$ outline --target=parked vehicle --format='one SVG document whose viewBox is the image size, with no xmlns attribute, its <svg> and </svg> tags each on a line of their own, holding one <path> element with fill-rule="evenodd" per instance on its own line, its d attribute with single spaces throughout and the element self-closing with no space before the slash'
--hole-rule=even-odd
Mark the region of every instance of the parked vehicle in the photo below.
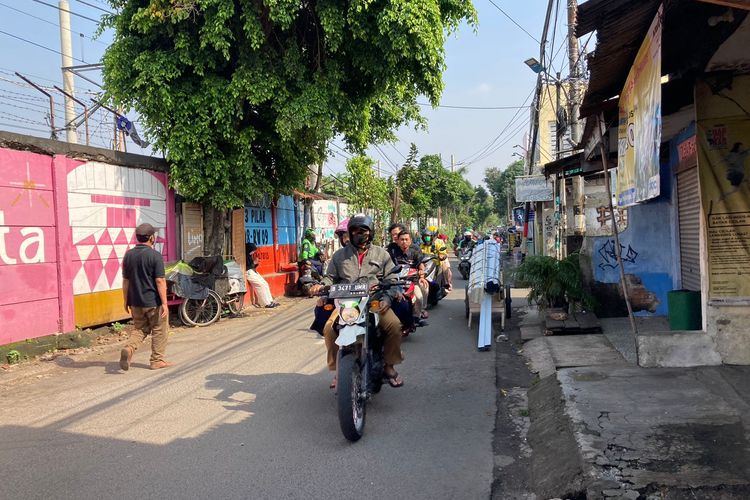
<svg viewBox="0 0 750 500">
<path fill-rule="evenodd" d="M 364 433 L 367 401 L 382 388 L 384 369 L 383 338 L 377 326 L 379 317 L 374 312 L 380 307 L 379 302 L 386 291 L 395 286 L 408 286 L 408 282 L 400 280 L 393 282 L 381 282 L 372 288 L 365 282 L 335 284 L 325 288 L 321 295 L 333 300 L 338 311 L 337 328 L 339 333 L 335 343 L 339 346 L 337 362 L 337 390 L 336 394 L 337 410 L 341 431 L 349 441 L 358 441 Z"/>
<path fill-rule="evenodd" d="M 405 282 L 403 293 L 405 299 L 403 305 L 399 303 L 393 304 L 392 308 L 397 316 L 401 321 L 402 325 L 402 336 L 405 337 L 415 332 L 419 325 L 415 322 L 414 311 L 414 304 L 416 300 L 415 291 L 419 278 L 417 269 L 404 266 L 399 275 L 399 280 Z"/>
<path fill-rule="evenodd" d="M 463 280 L 468 280 L 470 275 L 471 267 L 471 263 L 472 249 L 466 249 L 460 248 L 458 252 L 459 263 L 458 268 Z"/>
<path fill-rule="evenodd" d="M 171 292 L 177 299 L 169 302 L 178 305 L 178 314 L 182 322 L 188 326 L 207 326 L 218 321 L 224 312 L 234 315 L 239 314 L 244 306 L 244 298 L 246 291 L 245 280 L 240 267 L 238 263 L 232 260 L 224 261 L 219 256 L 193 259 L 190 264 L 181 262 L 171 267 L 167 274 Z"/>
</svg>

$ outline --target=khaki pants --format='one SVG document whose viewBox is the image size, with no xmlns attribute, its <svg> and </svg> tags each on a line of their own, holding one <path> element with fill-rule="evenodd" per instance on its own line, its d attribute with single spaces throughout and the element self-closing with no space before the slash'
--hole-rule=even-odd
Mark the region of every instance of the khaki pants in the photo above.
<svg viewBox="0 0 750 500">
<path fill-rule="evenodd" d="M 384 337 L 384 360 L 385 364 L 394 365 L 401 363 L 403 359 L 401 352 L 401 324 L 394 312 L 390 309 L 385 313 L 380 315 L 379 327 Z M 327 353 L 327 364 L 330 371 L 335 371 L 338 350 L 338 346 L 335 342 L 338 335 L 333 326 L 338 314 L 335 310 L 324 327 L 324 336 Z"/>
<path fill-rule="evenodd" d="M 427 302 L 429 290 L 423 287 L 421 284 L 417 283 L 414 290 L 414 296 L 415 300 L 414 305 L 414 316 L 420 317 L 421 312 L 425 310 L 427 306 Z"/>
<path fill-rule="evenodd" d="M 164 361 L 165 350 L 168 338 L 168 316 L 164 318 L 160 317 L 160 307 L 130 307 L 131 312 L 135 329 L 130 335 L 126 347 L 130 347 L 135 352 L 148 335 L 151 335 L 151 352 L 150 362 L 153 363 L 160 361 Z"/>
</svg>

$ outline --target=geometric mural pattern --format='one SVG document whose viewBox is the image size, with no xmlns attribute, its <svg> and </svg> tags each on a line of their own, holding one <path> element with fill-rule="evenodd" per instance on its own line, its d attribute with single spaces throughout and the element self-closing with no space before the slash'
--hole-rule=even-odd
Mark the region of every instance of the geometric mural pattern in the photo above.
<svg viewBox="0 0 750 500">
<path fill-rule="evenodd" d="M 95 162 L 88 162 L 76 167 L 68 173 L 68 192 L 69 214 L 73 244 L 77 253 L 74 257 L 74 273 L 73 289 L 75 295 L 118 289 L 122 288 L 121 264 L 126 251 L 137 244 L 134 227 L 147 221 L 158 230 L 155 249 L 163 253 L 165 247 L 166 209 L 167 188 L 165 174 Z"/>
</svg>

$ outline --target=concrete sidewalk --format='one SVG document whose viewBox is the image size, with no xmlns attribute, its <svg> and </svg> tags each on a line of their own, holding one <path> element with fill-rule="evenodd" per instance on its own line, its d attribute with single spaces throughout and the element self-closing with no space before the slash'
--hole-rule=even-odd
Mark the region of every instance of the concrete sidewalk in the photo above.
<svg viewBox="0 0 750 500">
<path fill-rule="evenodd" d="M 529 392 L 530 429 L 528 438 L 533 449 L 532 480 L 538 498 L 545 498 L 714 499 L 750 499 L 750 367 L 722 366 L 687 368 L 642 368 L 625 359 L 633 359 L 630 342 L 619 332 L 607 332 L 607 326 L 614 323 L 604 321 L 604 335 L 536 336 L 523 345 L 531 368 L 541 377 Z M 526 310 L 522 323 L 527 331 L 541 330 L 541 317 L 532 308 Z"/>
</svg>

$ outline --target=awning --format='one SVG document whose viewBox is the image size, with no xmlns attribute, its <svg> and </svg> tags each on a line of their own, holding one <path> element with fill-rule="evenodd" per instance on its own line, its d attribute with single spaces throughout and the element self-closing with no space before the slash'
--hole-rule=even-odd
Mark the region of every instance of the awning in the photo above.
<svg viewBox="0 0 750 500">
<path fill-rule="evenodd" d="M 603 104 L 620 94 L 635 57 L 662 0 L 589 0 L 579 6 L 576 34 L 579 38 L 596 30 L 597 42 L 595 51 L 588 57 L 589 83 L 580 111 L 581 117 L 597 114 Z M 675 0 L 665 4 L 662 51 L 662 74 L 669 74 L 672 79 L 687 77 L 702 73 L 706 65 L 721 43 L 732 34 L 747 16 L 747 10 L 734 10 L 732 20 L 725 20 L 712 25 L 708 24 L 708 19 L 716 16 L 723 17 L 728 7 L 689 0 Z"/>
</svg>

